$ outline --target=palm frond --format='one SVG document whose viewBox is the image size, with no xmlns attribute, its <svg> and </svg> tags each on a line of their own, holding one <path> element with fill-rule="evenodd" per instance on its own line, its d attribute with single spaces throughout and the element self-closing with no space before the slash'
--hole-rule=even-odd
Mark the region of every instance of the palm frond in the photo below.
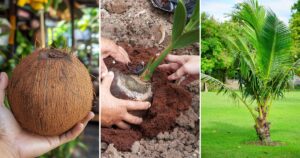
<svg viewBox="0 0 300 158">
<path fill-rule="evenodd" d="M 219 89 L 219 93 L 222 92 L 226 93 L 230 93 L 230 95 L 235 101 L 238 97 L 238 94 L 234 91 L 226 86 L 224 83 L 217 79 L 211 76 L 201 73 L 201 81 L 207 83 L 212 86 L 220 88 Z"/>
<path fill-rule="evenodd" d="M 239 61 L 240 81 L 240 87 L 243 97 L 250 97 L 258 102 L 259 104 L 265 102 L 269 97 L 277 98 L 278 96 L 282 96 L 283 92 L 287 85 L 290 78 L 292 63 L 292 58 L 290 49 L 291 47 L 291 36 L 288 27 L 284 25 L 282 21 L 280 21 L 272 10 L 267 10 L 258 4 L 257 0 L 250 0 L 241 4 L 240 8 L 235 12 L 235 16 L 241 23 L 243 34 L 239 36 L 235 37 L 236 49 L 240 55 Z"/>
<path fill-rule="evenodd" d="M 251 114 L 254 120 L 256 120 L 257 116 L 255 115 L 253 110 L 250 106 L 250 104 L 248 104 L 246 99 L 241 97 L 237 92 L 229 88 L 223 83 L 217 79 L 211 76 L 201 73 L 201 81 L 209 84 L 210 85 L 214 86 L 219 87 L 219 92 L 217 93 L 223 92 L 223 94 L 227 94 L 228 95 L 236 101 L 241 101 L 247 108 Z"/>
<path fill-rule="evenodd" d="M 260 34 L 262 27 L 264 23 L 266 11 L 265 11 L 264 7 L 259 5 L 257 1 L 258 0 L 249 0 L 244 3 L 241 3 L 241 9 L 239 9 L 234 13 L 236 17 L 240 20 L 246 25 L 247 25 L 254 30 L 257 35 Z"/>
<path fill-rule="evenodd" d="M 268 10 L 265 23 L 262 30 L 261 34 L 259 34 L 258 38 L 260 45 L 257 52 L 257 61 L 260 68 L 262 72 L 261 75 L 263 75 L 264 79 L 268 81 L 268 80 L 272 80 L 275 76 L 283 70 L 291 66 L 292 65 L 291 50 L 290 52 L 291 42 L 291 36 L 288 27 L 283 24 L 276 16 L 271 10 Z"/>
</svg>

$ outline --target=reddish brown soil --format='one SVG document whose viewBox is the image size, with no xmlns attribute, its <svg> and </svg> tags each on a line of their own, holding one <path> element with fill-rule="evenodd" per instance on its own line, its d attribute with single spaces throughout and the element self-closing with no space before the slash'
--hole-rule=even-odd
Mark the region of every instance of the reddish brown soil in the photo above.
<svg viewBox="0 0 300 158">
<path fill-rule="evenodd" d="M 133 143 L 143 137 L 154 137 L 160 132 L 170 130 L 174 127 L 176 118 L 179 114 L 180 111 L 187 110 L 191 104 L 192 98 L 190 93 L 183 87 L 179 86 L 174 83 L 167 80 L 168 72 L 157 70 L 154 74 L 152 78 L 153 97 L 152 104 L 150 108 L 143 119 L 144 120 L 142 124 L 138 126 L 134 126 L 131 130 L 122 130 L 114 128 L 102 128 L 101 138 L 104 142 L 108 143 L 112 143 L 118 150 L 125 151 L 129 151 Z M 149 59 L 155 55 L 159 51 L 155 48 L 150 48 L 146 49 L 141 47 L 137 47 L 133 48 L 125 44 L 120 44 L 128 53 L 132 62 L 129 66 L 129 68 L 125 65 L 121 63 L 116 62 L 115 65 L 112 58 L 108 58 L 104 60 L 108 69 L 117 69 L 126 74 L 130 74 L 132 73 L 129 69 L 133 70 L 135 66 L 139 65 L 142 61 L 146 64 Z"/>
</svg>

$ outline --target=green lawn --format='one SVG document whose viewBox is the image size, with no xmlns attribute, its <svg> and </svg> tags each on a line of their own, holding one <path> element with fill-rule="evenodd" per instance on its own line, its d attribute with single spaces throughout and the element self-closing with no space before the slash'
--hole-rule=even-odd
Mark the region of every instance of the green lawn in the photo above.
<svg viewBox="0 0 300 158">
<path fill-rule="evenodd" d="M 201 117 L 202 123 L 202 142 L 201 146 L 202 150 L 202 158 L 300 158 L 300 91 L 295 91 L 291 92 L 287 92 L 285 98 L 274 102 L 272 107 L 270 116 L 271 126 L 271 137 L 273 141 L 280 141 L 286 144 L 279 146 L 261 146 L 246 144 L 249 142 L 257 140 L 257 136 L 253 127 L 254 123 L 253 119 L 243 104 L 238 104 L 225 95 L 220 94 L 218 95 L 214 92 L 202 93 L 202 113 Z"/>
</svg>

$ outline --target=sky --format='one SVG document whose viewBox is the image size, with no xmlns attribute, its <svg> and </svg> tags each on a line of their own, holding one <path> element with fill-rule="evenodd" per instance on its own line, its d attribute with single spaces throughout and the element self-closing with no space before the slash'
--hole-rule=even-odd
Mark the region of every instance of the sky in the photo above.
<svg viewBox="0 0 300 158">
<path fill-rule="evenodd" d="M 225 15 L 232 12 L 233 8 L 233 7 L 236 3 L 243 2 L 243 0 L 201 0 L 201 12 L 206 12 L 210 15 L 214 16 L 214 18 L 222 22 L 230 19 Z M 281 20 L 286 24 L 288 24 L 288 22 L 291 16 L 291 9 L 292 5 L 298 0 L 258 0 L 260 4 L 266 7 L 271 9 L 276 13 L 277 17 Z"/>
</svg>

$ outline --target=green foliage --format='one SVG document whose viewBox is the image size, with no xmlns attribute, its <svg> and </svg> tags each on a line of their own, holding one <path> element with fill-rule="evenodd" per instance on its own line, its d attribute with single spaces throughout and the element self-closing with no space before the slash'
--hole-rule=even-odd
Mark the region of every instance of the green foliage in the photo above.
<svg viewBox="0 0 300 158">
<path fill-rule="evenodd" d="M 186 18 L 187 12 L 185 6 L 185 4 L 181 1 L 179 1 L 178 6 L 177 4 L 176 10 L 174 14 L 173 28 L 172 31 L 172 42 L 176 41 L 181 34 L 183 33 L 186 22 Z"/>
<path fill-rule="evenodd" d="M 99 56 L 98 49 L 93 48 L 94 45 L 94 47 L 99 44 L 98 43 L 98 38 L 99 26 L 98 17 L 99 19 L 98 12 L 99 14 L 98 8 L 84 8 L 82 9 L 83 15 L 80 19 L 75 19 L 74 24 L 75 22 L 75 28 L 78 29 L 83 32 L 87 30 L 92 34 L 90 34 L 91 36 L 87 39 L 89 40 L 81 41 L 77 41 L 76 46 L 77 44 L 76 52 L 79 58 L 85 65 L 90 66 L 98 67 L 99 63 L 98 62 Z M 49 31 L 48 36 L 48 45 L 55 48 L 66 48 L 70 42 L 70 38 L 71 26 L 69 22 L 65 21 L 59 21 L 56 26 L 52 28 L 53 32 Z"/>
<path fill-rule="evenodd" d="M 68 35 L 66 35 L 70 33 L 71 28 L 69 23 L 65 21 L 59 21 L 55 27 L 53 29 L 53 35 L 52 33 L 48 31 L 48 45 L 55 48 L 66 48 L 67 46 L 68 38 L 67 40 Z"/>
<path fill-rule="evenodd" d="M 236 56 L 230 49 L 227 45 L 224 36 L 240 34 L 237 23 L 229 22 L 221 23 L 217 21 L 212 17 L 209 17 L 204 11 L 201 15 L 201 72 L 204 73 L 209 74 L 214 77 L 223 81 L 225 81 L 226 76 L 227 77 L 231 78 L 235 77 L 236 70 L 233 67 Z"/>
<path fill-rule="evenodd" d="M 288 78 L 292 70 L 293 66 L 291 58 L 291 37 L 289 29 L 282 23 L 270 9 L 266 11 L 263 7 L 258 5 L 256 1 L 252 0 L 247 3 L 243 3 L 241 9 L 236 11 L 235 14 L 236 18 L 240 20 L 242 29 L 245 34 L 241 37 L 237 38 L 236 42 L 241 44 L 232 44 L 240 57 L 240 67 L 239 65 L 240 72 L 241 88 L 243 92 L 243 96 L 246 97 L 250 96 L 257 101 L 259 105 L 264 105 L 266 100 L 272 98 L 276 98 L 283 95 L 282 93 L 288 82 Z"/>
<path fill-rule="evenodd" d="M 76 22 L 77 28 L 78 28 L 83 31 L 88 29 L 95 33 L 99 31 L 99 21 L 98 23 L 99 18 L 98 14 L 99 14 L 98 8 L 86 8 L 82 10 L 83 12 L 83 16 L 79 19 L 77 23 Z"/>
<path fill-rule="evenodd" d="M 191 17 L 188 23 L 186 25 L 186 17 L 187 19 L 186 9 L 184 4 L 185 3 L 180 0 L 179 1 L 178 5 L 176 8 L 173 22 L 172 35 L 172 49 L 177 49 L 185 47 L 191 44 L 199 41 L 199 6 L 199 0 L 197 2 L 195 6 L 195 8 Z"/>
<path fill-rule="evenodd" d="M 23 36 L 21 32 L 17 30 L 16 33 L 16 41 L 17 45 L 16 50 L 14 54 L 11 54 L 10 50 L 8 46 L 2 46 L 0 49 L 0 59 L 1 71 L 5 71 L 6 72 L 10 75 L 12 71 L 15 67 L 20 61 L 21 59 L 25 57 L 33 51 L 34 47 L 34 46 L 31 41 L 30 41 L 25 37 Z"/>
<path fill-rule="evenodd" d="M 296 60 L 300 58 L 300 0 L 299 0 L 293 5 L 292 10 L 292 17 L 290 21 L 290 26 L 292 39 L 292 51 L 294 59 Z M 299 75 L 300 75 L 300 69 L 297 69 L 296 74 Z"/>
<path fill-rule="evenodd" d="M 199 0 L 197 0 L 192 16 L 187 24 L 186 23 L 187 15 L 185 6 L 183 1 L 179 0 L 174 14 L 172 33 L 172 40 L 171 42 L 155 60 L 149 60 L 147 66 L 141 76 L 141 79 L 145 81 L 149 81 L 151 78 L 153 73 L 157 67 L 164 59 L 173 49 L 177 49 L 185 47 L 191 44 L 199 41 L 199 6 Z"/>
</svg>

